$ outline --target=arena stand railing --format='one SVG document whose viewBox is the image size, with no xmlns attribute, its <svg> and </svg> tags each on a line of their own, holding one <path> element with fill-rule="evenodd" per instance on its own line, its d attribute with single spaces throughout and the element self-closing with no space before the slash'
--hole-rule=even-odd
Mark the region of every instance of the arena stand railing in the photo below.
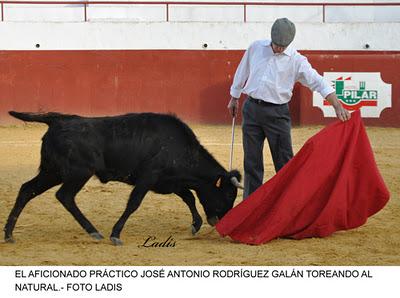
<svg viewBox="0 0 400 298">
<path fill-rule="evenodd" d="M 320 18 L 320 22 L 324 23 L 327 22 L 327 8 L 362 8 L 360 7 L 387 8 L 389 10 L 393 8 L 397 11 L 400 7 L 400 2 L 351 2 L 353 3 L 345 2 L 273 2 L 232 2 L 218 1 L 214 2 L 206 1 L 8 1 L 0 0 L 1 12 L 1 22 L 7 21 L 7 10 L 18 5 L 33 6 L 39 5 L 44 6 L 64 5 L 66 6 L 81 7 L 82 11 L 82 21 L 86 22 L 90 21 L 88 14 L 90 9 L 96 7 L 108 5 L 117 6 L 129 5 L 130 6 L 154 6 L 156 5 L 164 7 L 164 22 L 171 22 L 171 11 L 179 7 L 186 6 L 193 7 L 213 7 L 217 6 L 234 7 L 241 7 L 241 22 L 249 22 L 249 8 L 260 7 L 303 7 L 316 7 L 321 9 Z M 388 21 L 400 21 L 400 17 L 388 19 Z"/>
</svg>

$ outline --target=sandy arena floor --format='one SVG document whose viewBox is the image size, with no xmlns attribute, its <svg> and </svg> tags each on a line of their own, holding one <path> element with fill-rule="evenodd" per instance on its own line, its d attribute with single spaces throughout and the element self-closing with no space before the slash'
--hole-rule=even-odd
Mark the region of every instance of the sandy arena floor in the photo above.
<svg viewBox="0 0 400 298">
<path fill-rule="evenodd" d="M 121 236 L 124 246 L 114 247 L 108 239 L 112 227 L 124 209 L 130 190 L 129 186 L 119 183 L 110 183 L 103 185 L 96 179 L 91 179 L 77 197 L 77 202 L 83 212 L 107 239 L 98 242 L 91 239 L 54 197 L 57 187 L 48 191 L 30 202 L 21 215 L 14 231 L 15 244 L 0 243 L 0 265 L 400 265 L 400 129 L 388 128 L 367 128 L 378 166 L 391 193 L 391 198 L 387 206 L 360 228 L 335 234 L 323 239 L 316 238 L 301 240 L 275 240 L 260 246 L 253 246 L 235 243 L 228 238 L 221 238 L 213 228 L 204 224 L 196 237 L 190 234 L 191 215 L 185 204 L 175 195 L 165 196 L 149 193 L 138 210 L 130 217 Z M 38 168 L 41 138 L 48 126 L 38 124 L 13 127 L 0 127 L 0 224 L 4 226 L 21 184 L 35 176 Z M 201 142 L 223 165 L 228 166 L 231 128 L 227 126 L 207 126 L 191 125 Z M 309 137 L 319 131 L 321 127 L 293 128 L 293 141 L 296 153 Z M 234 166 L 242 172 L 241 130 L 237 127 Z M 175 247 L 140 247 L 148 237 L 156 237 L 156 241 L 161 242 L 169 239 L 169 243 L 175 242 Z M 266 180 L 273 175 L 270 154 L 265 151 Z M 205 220 L 203 209 L 197 201 L 198 210 Z M 241 200 L 241 191 L 237 200 Z"/>
</svg>

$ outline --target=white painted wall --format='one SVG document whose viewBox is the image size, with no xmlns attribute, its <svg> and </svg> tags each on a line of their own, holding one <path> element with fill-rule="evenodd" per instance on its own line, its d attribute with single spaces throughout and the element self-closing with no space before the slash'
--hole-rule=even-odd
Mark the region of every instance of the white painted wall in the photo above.
<svg viewBox="0 0 400 298">
<path fill-rule="evenodd" d="M 0 50 L 77 50 L 100 49 L 104 50 L 125 49 L 203 49 L 203 45 L 207 43 L 207 49 L 245 49 L 254 40 L 268 38 L 272 23 L 217 23 L 169 22 L 109 23 L 96 22 L 80 23 L 37 23 L 5 22 L 0 24 Z M 400 50 L 400 23 L 334 23 L 326 24 L 304 23 L 297 23 L 297 34 L 293 44 L 297 49 L 304 50 L 364 50 L 365 44 L 370 44 L 369 50 Z M 36 48 L 36 44 L 40 44 L 40 48 Z"/>
<path fill-rule="evenodd" d="M 206 43 L 208 49 L 245 49 L 252 41 L 269 37 L 270 28 L 275 18 L 285 16 L 291 18 L 297 25 L 297 35 L 293 44 L 299 50 L 367 50 L 364 45 L 369 44 L 369 50 L 400 50 L 400 7 L 346 7 L 335 7 L 336 12 L 327 7 L 326 22 L 322 24 L 322 7 L 270 7 L 254 6 L 247 9 L 247 22 L 243 23 L 243 6 L 221 6 L 201 6 L 197 8 L 181 5 L 171 6 L 169 12 L 170 22 L 165 22 L 165 9 L 164 5 L 138 6 L 127 5 L 119 6 L 101 5 L 89 6 L 87 13 L 90 22 L 84 22 L 83 7 L 79 5 L 12 5 L 6 4 L 4 12 L 5 21 L 0 23 L 0 50 L 33 50 L 121 49 L 203 49 Z M 344 0 L 325 0 L 324 2 L 349 2 Z M 382 2 L 382 1 L 361 0 L 351 2 Z M 386 0 L 384 2 L 398 3 L 400 1 Z M 316 0 L 310 0 L 306 2 L 321 2 Z M 230 2 L 243 2 L 239 0 L 234 0 Z"/>
</svg>

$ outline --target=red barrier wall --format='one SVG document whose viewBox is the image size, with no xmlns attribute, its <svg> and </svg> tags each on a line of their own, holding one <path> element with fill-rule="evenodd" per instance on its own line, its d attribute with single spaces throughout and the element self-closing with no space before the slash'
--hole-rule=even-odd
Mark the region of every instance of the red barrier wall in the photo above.
<svg viewBox="0 0 400 298">
<path fill-rule="evenodd" d="M 8 110 L 29 111 L 55 111 L 88 115 L 112 115 L 130 112 L 152 111 L 157 112 L 172 112 L 187 121 L 207 123 L 231 123 L 226 107 L 229 99 L 229 88 L 237 66 L 244 51 L 206 50 L 126 50 L 104 51 L 91 50 L 89 51 L 0 51 L 0 124 L 18 123 L 6 114 Z M 392 84 L 392 108 L 383 111 L 380 119 L 366 119 L 366 123 L 371 125 L 400 127 L 400 52 L 328 52 L 302 51 L 320 73 L 327 71 L 344 71 L 381 72 L 385 82 Z M 333 120 L 323 118 L 322 113 L 318 108 L 312 107 L 311 93 L 307 88 L 296 86 L 291 105 L 294 124 L 322 124 Z"/>
</svg>

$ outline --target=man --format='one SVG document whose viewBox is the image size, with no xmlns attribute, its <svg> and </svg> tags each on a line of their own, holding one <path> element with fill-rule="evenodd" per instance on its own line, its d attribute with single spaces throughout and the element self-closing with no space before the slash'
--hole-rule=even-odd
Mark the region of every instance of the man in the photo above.
<svg viewBox="0 0 400 298">
<path fill-rule="evenodd" d="M 234 117 L 239 107 L 238 101 L 241 93 L 246 93 L 248 97 L 242 108 L 243 120 L 242 124 L 244 157 L 244 199 L 262 185 L 264 173 L 263 160 L 263 148 L 265 139 L 267 137 L 276 173 L 293 157 L 291 138 L 291 121 L 288 104 L 291 98 L 294 85 L 297 81 L 314 91 L 318 92 L 332 104 L 338 118 L 343 121 L 350 119 L 350 113 L 342 107 L 336 96 L 335 91 L 329 83 L 313 69 L 308 60 L 289 45 L 293 40 L 295 35 L 295 25 L 286 18 L 276 19 L 271 29 L 271 40 L 254 41 L 245 53 L 237 69 L 230 92 L 231 98 L 228 108 Z"/>
</svg>

